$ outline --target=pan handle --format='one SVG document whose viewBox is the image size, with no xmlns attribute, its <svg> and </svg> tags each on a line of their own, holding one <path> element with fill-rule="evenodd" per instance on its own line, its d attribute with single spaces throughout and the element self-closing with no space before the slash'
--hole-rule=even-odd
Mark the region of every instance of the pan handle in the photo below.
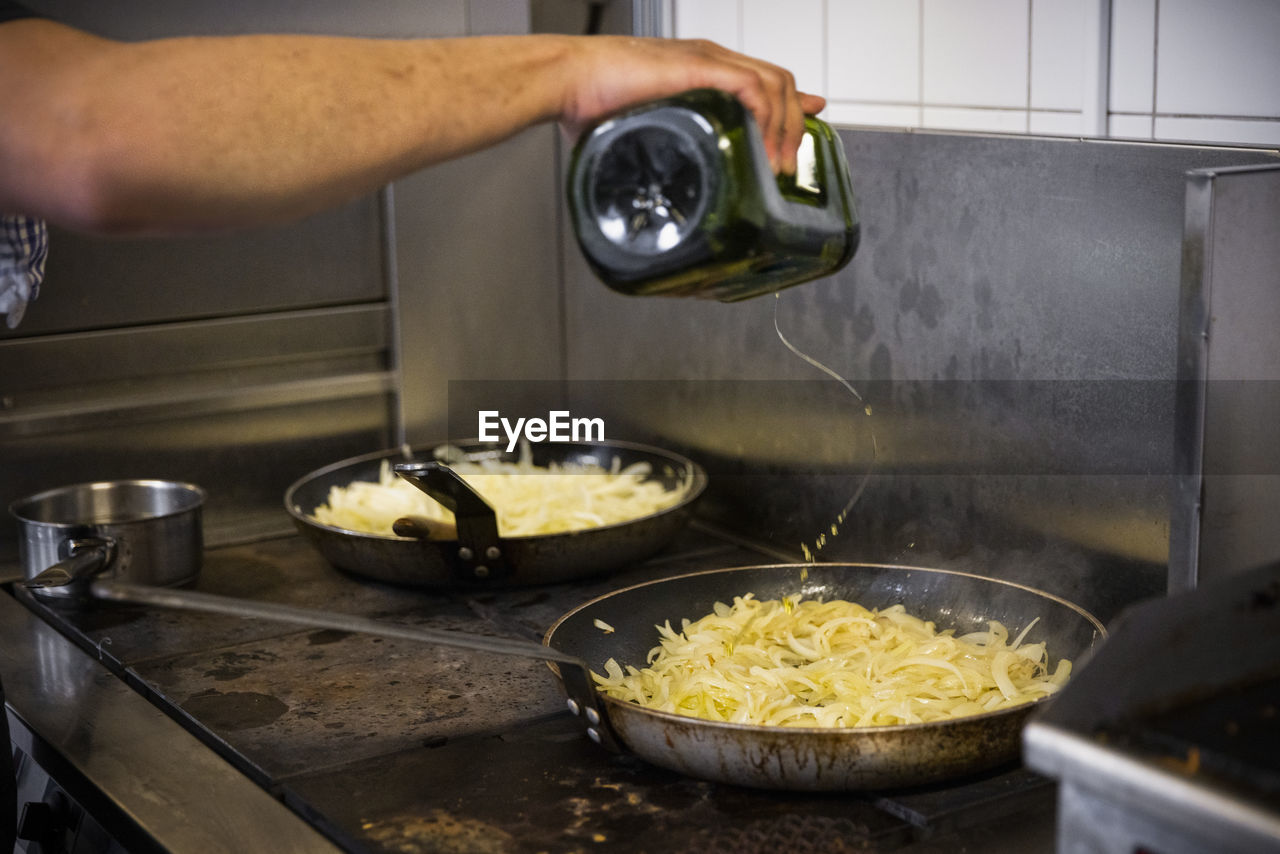
<svg viewBox="0 0 1280 854">
<path fill-rule="evenodd" d="M 23 583 L 24 587 L 36 590 L 51 588 L 74 587 L 77 582 L 97 575 L 113 562 L 116 554 L 117 542 L 115 538 L 107 536 L 86 536 L 66 540 L 59 546 L 59 555 L 62 559 Z"/>
<path fill-rule="evenodd" d="M 418 462 L 395 463 L 392 468 L 397 474 L 452 511 L 455 517 L 458 547 L 454 556 L 461 567 L 464 581 L 496 582 L 504 579 L 512 573 L 511 565 L 502 548 L 495 511 L 462 477 L 446 465 L 436 461 Z"/>
<path fill-rule="evenodd" d="M 336 630 L 468 649 L 481 652 L 516 656 L 554 662 L 567 696 L 567 706 L 572 713 L 580 718 L 589 738 L 612 751 L 621 752 L 622 748 L 612 731 L 599 701 L 587 663 L 580 658 L 532 641 L 406 626 L 371 619 L 288 605 L 260 602 L 187 590 L 180 590 L 109 580 L 95 580 L 90 585 L 91 596 L 97 599 L 222 614 L 235 617 L 265 619 Z"/>
</svg>

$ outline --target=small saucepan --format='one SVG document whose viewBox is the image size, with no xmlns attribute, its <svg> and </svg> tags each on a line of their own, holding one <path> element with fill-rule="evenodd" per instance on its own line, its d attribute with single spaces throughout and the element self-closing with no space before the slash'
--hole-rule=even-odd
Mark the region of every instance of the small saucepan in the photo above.
<svg viewBox="0 0 1280 854">
<path fill-rule="evenodd" d="M 121 480 L 77 484 L 53 489 L 14 502 L 9 509 L 20 525 L 19 559 L 29 585 L 47 588 L 47 596 L 76 598 L 78 588 L 66 584 L 72 578 L 89 575 L 164 587 L 180 586 L 194 582 L 200 570 L 203 550 L 202 511 L 206 493 L 192 484 L 160 480 Z"/>
</svg>

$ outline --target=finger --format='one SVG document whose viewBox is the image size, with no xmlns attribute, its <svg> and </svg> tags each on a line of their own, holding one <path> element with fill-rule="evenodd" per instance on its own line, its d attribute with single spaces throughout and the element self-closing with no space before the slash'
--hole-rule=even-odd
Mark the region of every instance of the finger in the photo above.
<svg viewBox="0 0 1280 854">
<path fill-rule="evenodd" d="M 783 72 L 777 82 L 778 90 L 775 96 L 774 132 L 775 146 L 774 167 L 775 173 L 794 174 L 795 170 L 796 153 L 803 127 L 804 117 L 797 98 L 794 80 L 790 72 Z"/>
<path fill-rule="evenodd" d="M 827 103 L 825 97 L 809 93 L 799 92 L 801 107 L 805 115 L 816 115 L 825 109 Z"/>
<path fill-rule="evenodd" d="M 789 114 L 800 110 L 794 80 L 789 71 L 777 65 L 730 50 L 718 44 L 704 40 L 691 40 L 683 43 L 685 47 L 709 62 L 704 68 L 710 78 L 708 83 L 733 94 L 752 115 L 759 129 L 771 170 L 776 173 L 784 167 L 784 152 L 790 124 L 794 119 Z"/>
<path fill-rule="evenodd" d="M 753 116 L 759 129 L 772 172 L 795 172 L 795 152 L 803 132 L 804 113 L 821 110 L 825 102 L 820 97 L 800 93 L 789 70 L 733 51 L 708 40 L 652 40 L 648 39 L 605 42 L 595 39 L 576 43 L 580 51 L 585 51 L 588 65 L 609 57 L 612 70 L 606 84 L 576 85 L 559 115 L 568 132 L 619 106 L 700 86 L 711 86 L 734 94 Z M 603 48 L 624 46 L 633 61 L 631 74 L 618 75 L 614 56 Z M 578 74 L 577 80 L 596 80 L 599 74 Z"/>
<path fill-rule="evenodd" d="M 800 111 L 789 73 L 770 66 L 760 65 L 750 69 L 752 73 L 734 93 L 752 114 L 760 131 L 762 141 L 772 172 L 777 173 L 784 169 L 789 126 L 796 120 L 791 114 L 799 115 Z M 798 120 L 804 121 L 801 115 Z"/>
<path fill-rule="evenodd" d="M 805 128 L 805 114 L 798 93 L 793 91 L 786 103 L 785 118 L 782 137 L 780 141 L 781 151 L 781 173 L 789 175 L 795 175 L 797 168 L 797 153 Z"/>
<path fill-rule="evenodd" d="M 761 75 L 762 83 L 766 91 L 766 103 L 769 113 L 763 131 L 771 167 L 775 174 L 794 174 L 796 169 L 796 154 L 804 129 L 805 114 L 800 94 L 796 87 L 794 76 L 787 70 L 778 66 L 766 65 Z"/>
<path fill-rule="evenodd" d="M 761 80 L 764 87 L 769 111 L 765 132 L 766 148 L 769 154 L 771 167 L 775 173 L 794 172 L 795 147 L 798 146 L 800 129 L 796 125 L 802 125 L 803 119 L 796 93 L 794 79 L 790 72 L 774 65 L 766 65 L 761 74 Z"/>
<path fill-rule="evenodd" d="M 798 150 L 804 136 L 806 117 L 820 112 L 827 105 L 824 97 L 796 91 L 794 100 L 788 102 L 787 119 L 785 136 L 781 141 L 781 174 L 794 175 L 798 167 Z"/>
</svg>

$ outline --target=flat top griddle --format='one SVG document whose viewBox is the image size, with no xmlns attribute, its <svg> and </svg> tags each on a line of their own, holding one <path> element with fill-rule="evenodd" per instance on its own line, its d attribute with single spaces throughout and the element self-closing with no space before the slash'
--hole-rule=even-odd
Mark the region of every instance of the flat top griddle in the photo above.
<svg viewBox="0 0 1280 854">
<path fill-rule="evenodd" d="M 957 833 L 995 852 L 1046 849 L 1052 845 L 1053 785 L 1043 777 L 1015 765 L 944 785 L 909 790 L 822 795 L 768 792 L 704 782 L 652 766 L 635 757 L 611 755 L 588 741 L 564 705 L 555 679 L 543 662 L 213 615 L 107 603 L 83 612 L 54 610 L 23 596 L 24 602 L 339 846 L 354 852 L 439 851 L 569 852 L 606 845 L 609 851 L 914 851 L 953 850 Z M 538 639 L 555 619 L 581 602 L 628 584 L 704 569 L 773 562 L 776 558 L 696 526 L 656 558 L 618 574 L 557 585 L 478 592 L 435 593 L 354 579 L 329 565 L 299 536 L 207 551 L 197 590 L 337 611 L 431 627 Z"/>
</svg>

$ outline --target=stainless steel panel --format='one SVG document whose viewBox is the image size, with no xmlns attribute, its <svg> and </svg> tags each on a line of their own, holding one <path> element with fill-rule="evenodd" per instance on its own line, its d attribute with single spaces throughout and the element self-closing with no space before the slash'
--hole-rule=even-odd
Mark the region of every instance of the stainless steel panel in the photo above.
<svg viewBox="0 0 1280 854">
<path fill-rule="evenodd" d="M 180 35 L 258 32 L 296 32 L 351 35 L 392 36 L 424 35 L 451 36 L 467 34 L 468 0 L 434 0 L 428 4 L 415 0 L 380 0 L 375 4 L 362 4 L 356 14 L 352 5 L 344 0 L 310 0 L 305 3 L 276 0 L 227 0 L 215 4 L 194 0 L 117 0 L 109 5 L 86 3 L 75 0 L 28 0 L 27 6 L 110 37 L 129 39 L 155 38 Z"/>
<path fill-rule="evenodd" d="M 673 11 L 671 7 L 671 3 L 666 0 L 632 0 L 632 32 L 639 36 L 648 37 L 661 37 L 671 35 Z"/>
<path fill-rule="evenodd" d="M 863 244 L 849 266 L 836 276 L 781 294 L 782 329 L 802 349 L 854 379 L 1169 379 L 1173 378 L 1184 173 L 1191 168 L 1274 161 L 1275 152 L 1035 138 L 991 137 L 842 129 L 863 221 Z M 574 250 L 568 254 L 570 377 L 773 378 L 813 376 L 810 368 L 787 354 L 772 336 L 773 302 L 765 298 L 732 305 L 625 298 L 603 289 Z"/>
<path fill-rule="evenodd" d="M 241 0 L 212 4 L 191 0 L 119 0 L 109 7 L 70 0 L 32 0 L 26 5 L 108 36 L 130 39 L 166 37 L 175 35 L 283 32 L 400 37 L 425 36 L 459 36 L 482 33 L 527 32 L 528 0 L 434 0 L 428 4 L 415 0 L 380 0 L 375 4 L 362 4 L 354 14 L 352 5 L 344 0 L 312 0 L 306 3 Z"/>
<path fill-rule="evenodd" d="M 571 248 L 566 250 L 568 376 L 571 381 L 681 380 L 688 399 L 717 394 L 715 381 L 734 380 L 727 417 L 713 430 L 678 407 L 592 412 L 631 426 L 638 434 L 616 436 L 680 447 L 696 458 L 743 458 L 736 477 L 709 467 L 723 522 L 793 549 L 826 535 L 825 558 L 931 562 L 1027 581 L 1079 602 L 1106 619 L 1123 603 L 1166 587 L 1177 357 L 1178 292 L 1184 173 L 1193 168 L 1276 161 L 1275 152 L 1070 140 L 842 130 L 865 228 L 860 252 L 841 274 L 768 298 L 730 305 L 622 298 L 598 284 Z M 775 307 L 780 328 L 795 345 L 868 391 L 873 414 L 783 347 L 773 329 Z M 860 448 L 875 433 L 882 473 L 870 479 L 848 518 L 839 522 L 841 510 L 861 484 Z M 787 397 L 776 384 L 740 381 L 821 379 Z"/>
<path fill-rule="evenodd" d="M 338 849 L 246 776 L 222 760 L 140 694 L 8 595 L 0 595 L 0 664 L 7 701 L 13 709 L 13 737 L 18 748 L 36 760 L 77 799 L 102 820 L 104 812 L 131 827 L 123 842 L 174 852 L 242 851 L 261 850 L 268 839 L 273 852 L 330 852 Z"/>
<path fill-rule="evenodd" d="M 384 247 L 379 199 L 371 196 L 292 225 L 210 237 L 120 242 L 58 232 L 53 235 L 48 274 L 42 295 L 27 314 L 20 334 L 103 328 L 121 324 L 160 322 L 387 298 L 382 262 Z M 472 30 L 468 0 L 451 0 L 426 4 L 409 0 L 386 0 L 355 12 L 349 3 L 325 0 L 303 4 L 279 1 L 219 3 L 126 0 L 106 6 L 63 0 L 32 0 L 31 7 L 103 35 L 129 40 L 187 35 L 285 32 L 374 36 L 462 36 Z M 487 0 L 479 25 L 503 26 L 528 17 L 525 0 Z M 74 283 L 89 281 L 96 287 L 81 290 Z"/>
<path fill-rule="evenodd" d="M 532 32 L 582 35 L 587 34 L 622 34 L 647 35 L 644 31 L 636 29 L 636 8 L 645 0 L 603 0 L 599 2 L 585 3 L 580 0 L 530 0 Z"/>
<path fill-rule="evenodd" d="M 525 34 L 531 32 L 531 17 L 530 0 L 467 0 L 467 32 L 472 35 L 489 34 Z"/>
<path fill-rule="evenodd" d="M 540 125 L 486 150 L 424 170 L 392 184 L 386 219 L 394 237 L 388 262 L 395 288 L 396 360 L 399 370 L 401 418 L 396 443 L 419 443 L 437 440 L 447 433 L 450 381 L 470 379 L 557 379 L 563 377 L 559 226 L 556 128 Z M 529 0 L 471 0 L 467 5 L 469 34 L 530 32 L 533 15 Z"/>
<path fill-rule="evenodd" d="M 154 396 L 157 387 L 176 386 L 175 394 L 326 375 L 330 374 L 386 370 L 391 318 L 385 302 L 363 305 L 233 317 L 215 320 L 116 328 L 92 332 L 29 337 L 0 341 L 0 383 L 5 395 L 0 412 L 0 437 L 13 430 L 19 421 L 32 419 L 53 408 L 90 408 L 103 398 Z"/>
<path fill-rule="evenodd" d="M 283 493 L 290 483 L 318 466 L 387 445 L 392 401 L 389 380 L 382 374 L 334 384 L 327 392 L 314 383 L 268 390 L 242 401 L 222 400 L 202 411 L 182 410 L 169 416 L 162 408 L 140 411 L 118 410 L 103 412 L 95 424 L 4 441 L 0 448 L 5 460 L 4 504 L 23 495 L 66 484 L 112 479 L 155 478 L 195 482 L 210 493 L 204 521 L 206 540 L 213 545 L 292 531 L 292 525 L 283 507 Z M 16 523 L 6 514 L 0 522 L 0 563 L 16 556 Z"/>
<path fill-rule="evenodd" d="M 1187 179 L 1179 358 L 1178 478 L 1170 563 L 1170 588 L 1185 589 L 1280 558 L 1280 530 L 1273 523 L 1274 508 L 1280 503 L 1280 457 L 1275 440 L 1275 425 L 1280 419 L 1280 345 L 1275 332 L 1280 326 L 1280 164 L 1254 167 L 1196 170 Z"/>
<path fill-rule="evenodd" d="M 154 477 L 196 482 L 210 491 L 205 533 L 214 542 L 292 530 L 281 500 L 287 484 L 322 464 L 391 444 L 395 414 L 395 375 L 390 364 L 390 316 L 385 304 L 377 304 L 47 336 L 0 342 L 0 455 L 6 475 L 0 487 L 0 507 L 24 495 L 61 485 L 96 480 Z M 17 525 L 6 514 L 0 521 L 0 561 L 16 554 Z"/>
<path fill-rule="evenodd" d="M 551 380 L 563 377 L 562 295 L 559 280 L 558 206 L 559 192 L 554 166 L 556 129 L 538 126 L 489 150 L 422 172 L 396 183 L 394 189 L 398 301 L 404 417 L 407 441 L 418 444 L 441 438 L 448 422 L 449 381 L 478 379 Z"/>
<path fill-rule="evenodd" d="M 378 199 L 371 197 L 291 225 L 215 236 L 148 240 L 123 240 L 81 236 L 56 229 L 52 230 L 45 282 L 19 328 L 2 336 L 6 338 L 99 329 L 128 325 L 221 317 L 252 312 L 291 310 L 307 306 L 364 302 L 386 299 L 381 260 L 382 244 Z"/>
</svg>

